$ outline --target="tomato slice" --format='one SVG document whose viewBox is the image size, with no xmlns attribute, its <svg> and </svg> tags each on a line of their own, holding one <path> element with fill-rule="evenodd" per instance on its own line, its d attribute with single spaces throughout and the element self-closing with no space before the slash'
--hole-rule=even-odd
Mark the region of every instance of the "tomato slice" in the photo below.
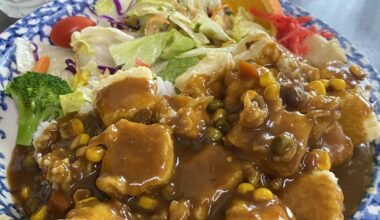
<svg viewBox="0 0 380 220">
<path fill-rule="evenodd" d="M 51 41 L 56 45 L 59 46 L 67 48 L 71 47 L 70 46 L 72 32 L 79 31 L 87 27 L 96 25 L 96 23 L 90 19 L 86 17 L 78 16 L 72 16 L 59 20 L 53 27 L 50 36 Z"/>
</svg>

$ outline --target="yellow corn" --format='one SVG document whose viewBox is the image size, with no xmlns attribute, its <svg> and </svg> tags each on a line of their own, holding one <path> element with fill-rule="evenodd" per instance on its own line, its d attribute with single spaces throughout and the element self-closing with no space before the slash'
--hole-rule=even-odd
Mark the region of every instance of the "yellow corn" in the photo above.
<svg viewBox="0 0 380 220">
<path fill-rule="evenodd" d="M 250 100 L 251 101 L 255 99 L 257 95 L 257 92 L 253 90 L 249 90 L 245 92 L 241 95 L 240 99 L 243 104 L 245 101 L 245 97 L 248 97 Z"/>
<path fill-rule="evenodd" d="M 158 202 L 157 200 L 147 196 L 141 196 L 139 199 L 138 203 L 140 207 L 141 207 L 147 210 L 154 210 L 157 206 Z"/>
<path fill-rule="evenodd" d="M 264 87 L 268 87 L 266 86 L 276 83 L 276 79 L 274 78 L 272 73 L 268 70 L 266 71 L 261 73 L 259 81 L 260 86 Z"/>
<path fill-rule="evenodd" d="M 237 187 L 237 191 L 241 194 L 245 194 L 249 192 L 251 192 L 256 188 L 250 183 L 242 183 Z"/>
<path fill-rule="evenodd" d="M 320 79 L 319 81 L 323 84 L 326 89 L 329 85 L 329 80 L 325 79 Z"/>
<path fill-rule="evenodd" d="M 69 122 L 74 135 L 78 135 L 82 133 L 84 133 L 85 129 L 84 131 L 84 126 L 82 122 L 81 121 L 81 120 L 74 118 L 76 119 L 71 119 Z"/>
<path fill-rule="evenodd" d="M 320 95 L 326 95 L 326 89 L 321 81 L 313 81 L 308 84 L 309 88 L 317 94 Z"/>
<path fill-rule="evenodd" d="M 272 85 L 268 85 L 264 90 L 264 97 L 269 100 L 273 101 L 278 99 L 280 95 L 280 86 L 277 84 L 270 84 Z"/>
<path fill-rule="evenodd" d="M 273 199 L 273 193 L 269 189 L 262 187 L 261 188 L 255 189 L 252 194 L 254 199 L 257 201 L 262 202 L 269 201 Z"/>
<path fill-rule="evenodd" d="M 77 148 L 88 144 L 90 137 L 88 134 L 84 133 L 82 134 L 81 134 L 75 137 L 70 146 L 70 149 L 73 150 L 77 149 Z"/>
<path fill-rule="evenodd" d="M 316 149 L 312 151 L 312 152 L 316 154 L 317 158 L 316 163 L 317 168 L 321 170 L 330 170 L 331 168 L 331 158 L 329 152 L 326 151 L 321 149 Z"/>
<path fill-rule="evenodd" d="M 20 194 L 22 199 L 27 200 L 29 198 L 30 194 L 30 187 L 23 187 L 21 190 Z"/>
<path fill-rule="evenodd" d="M 219 108 L 221 109 L 218 109 L 213 115 L 213 119 L 212 117 L 213 122 L 215 122 L 222 118 L 225 118 L 227 114 L 225 109 Z"/>
<path fill-rule="evenodd" d="M 33 214 L 30 218 L 30 220 L 42 220 L 46 219 L 47 211 L 47 206 L 45 205 L 43 206 L 39 209 L 39 210 L 34 213 Z"/>
<path fill-rule="evenodd" d="M 344 90 L 346 87 L 346 82 L 342 79 L 330 79 L 329 84 L 329 86 L 335 90 L 340 91 Z"/>
<path fill-rule="evenodd" d="M 360 79 L 361 78 L 365 75 L 365 74 L 361 68 L 357 65 L 351 65 L 349 68 L 349 70 L 355 77 Z"/>
<path fill-rule="evenodd" d="M 103 158 L 105 153 L 105 149 L 103 147 L 99 146 L 90 146 L 86 151 L 86 159 L 92 162 L 96 163 L 102 161 Z"/>
</svg>

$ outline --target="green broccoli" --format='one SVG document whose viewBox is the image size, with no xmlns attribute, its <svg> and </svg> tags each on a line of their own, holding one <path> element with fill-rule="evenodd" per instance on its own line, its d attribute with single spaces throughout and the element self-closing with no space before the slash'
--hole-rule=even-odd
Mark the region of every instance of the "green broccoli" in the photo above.
<svg viewBox="0 0 380 220">
<path fill-rule="evenodd" d="M 70 87 L 66 81 L 56 76 L 40 73 L 28 72 L 20 77 L 15 77 L 5 90 L 6 94 L 10 95 L 15 102 L 19 113 L 18 125 L 19 124 L 17 139 L 17 144 L 26 146 L 30 146 L 32 143 L 33 134 L 35 133 L 40 122 L 49 120 L 61 117 L 63 113 L 60 104 L 59 95 L 63 95 L 72 92 Z"/>
</svg>

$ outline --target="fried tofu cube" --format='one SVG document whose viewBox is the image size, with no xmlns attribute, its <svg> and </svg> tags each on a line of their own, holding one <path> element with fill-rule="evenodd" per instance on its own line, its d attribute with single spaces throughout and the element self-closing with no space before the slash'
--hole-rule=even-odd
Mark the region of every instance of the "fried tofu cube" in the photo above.
<svg viewBox="0 0 380 220">
<path fill-rule="evenodd" d="M 108 126 L 123 118 L 124 119 L 133 120 L 135 116 L 142 112 L 153 111 L 154 108 L 159 99 L 157 95 L 157 86 L 156 84 L 149 75 L 145 77 L 139 77 L 131 76 L 127 73 L 120 73 L 113 75 L 114 79 L 107 79 L 107 82 L 101 82 L 106 84 L 98 91 L 96 101 L 96 106 L 100 117 L 105 125 Z M 144 73 L 145 69 L 137 70 L 134 70 Z M 135 75 L 140 75 L 137 71 Z M 122 76 L 114 77 L 118 74 Z"/>
<path fill-rule="evenodd" d="M 343 199 L 343 195 L 341 190 L 337 183 L 337 179 L 334 174 L 328 171 L 321 171 L 315 170 L 298 177 L 287 186 L 284 189 L 279 196 L 292 211 L 297 219 L 306 220 L 318 220 L 323 219 L 330 220 L 337 220 L 344 219 L 343 210 L 344 210 Z"/>
<path fill-rule="evenodd" d="M 269 203 L 255 203 L 248 201 L 234 201 L 230 207 L 226 211 L 226 220 L 249 220 L 276 219 L 291 220 L 295 220 L 294 216 L 290 210 L 276 197 Z"/>
<path fill-rule="evenodd" d="M 215 202 L 230 190 L 236 187 L 242 181 L 242 169 L 238 161 L 221 146 L 206 146 L 201 152 L 190 159 L 180 164 L 176 171 L 175 179 L 176 185 L 176 192 L 184 198 L 190 200 L 192 207 L 190 211 L 190 219 L 206 219 Z"/>
<path fill-rule="evenodd" d="M 103 220 L 107 219 L 120 220 L 130 220 L 134 219 L 131 213 L 129 208 L 125 205 L 117 201 L 101 202 L 94 198 L 92 199 L 84 199 L 86 200 L 90 200 L 78 205 L 67 214 L 66 218 L 72 220 L 83 220 L 87 219 L 96 220 Z"/>
<path fill-rule="evenodd" d="M 171 129 L 163 125 L 158 124 L 150 125 L 146 125 L 132 122 L 122 119 L 117 123 L 109 127 L 101 134 L 90 141 L 90 145 L 105 145 L 107 149 L 106 153 L 104 157 L 100 174 L 96 182 L 98 188 L 113 197 L 128 195 L 134 196 L 142 193 L 153 187 L 167 183 L 173 174 L 174 162 L 173 142 L 171 135 Z"/>
<path fill-rule="evenodd" d="M 380 124 L 377 118 L 372 105 L 355 89 L 349 91 L 342 97 L 341 108 L 341 117 L 339 120 L 346 135 L 351 138 L 354 145 L 371 142 L 376 139 L 380 137 Z"/>
</svg>

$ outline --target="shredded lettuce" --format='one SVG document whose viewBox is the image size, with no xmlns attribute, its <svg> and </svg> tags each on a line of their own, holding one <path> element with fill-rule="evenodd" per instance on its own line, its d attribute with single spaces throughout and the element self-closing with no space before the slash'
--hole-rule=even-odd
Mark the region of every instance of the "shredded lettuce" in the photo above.
<svg viewBox="0 0 380 220">
<path fill-rule="evenodd" d="M 208 38 L 213 39 L 224 41 L 228 41 L 232 40 L 225 32 L 222 27 L 207 16 L 207 14 L 203 13 L 198 13 L 196 17 L 193 20 L 193 24 L 200 24 L 200 26 L 199 31 L 208 37 Z"/>
<path fill-rule="evenodd" d="M 233 23 L 232 36 L 234 40 L 238 41 L 238 42 L 244 38 L 249 35 L 249 33 L 256 30 L 260 30 L 265 31 L 265 30 L 262 26 L 258 24 L 253 22 L 253 18 L 252 17 L 244 8 L 240 7 L 239 7 L 237 15 L 233 18 Z"/>
<path fill-rule="evenodd" d="M 223 52 L 227 52 L 231 53 L 235 51 L 237 44 L 232 44 L 226 47 L 217 48 L 211 47 L 203 47 L 194 49 L 181 54 L 182 55 L 177 56 L 177 58 L 196 57 L 200 56 L 204 56 L 210 53 Z"/>
<path fill-rule="evenodd" d="M 80 32 L 73 32 L 71 39 L 71 45 L 78 56 L 79 60 L 78 67 L 83 67 L 91 61 L 95 59 L 95 61 L 98 65 L 107 66 L 116 66 L 109 52 L 109 46 L 111 45 L 130 41 L 135 38 L 115 28 L 109 27 L 96 26 L 94 27 L 88 27 L 84 29 Z"/>
<path fill-rule="evenodd" d="M 95 12 L 100 15 L 106 15 L 116 18 L 122 13 L 127 10 L 131 3 L 132 3 L 136 0 L 98 0 L 96 4 L 95 5 Z"/>
<path fill-rule="evenodd" d="M 185 0 L 181 1 L 184 2 L 181 4 L 185 5 L 191 9 L 191 10 L 199 12 L 200 11 L 207 13 L 209 9 L 214 9 L 221 5 L 222 4 L 221 0 Z"/>
<path fill-rule="evenodd" d="M 196 33 L 194 30 L 196 26 L 196 24 L 193 24 L 193 22 L 185 16 L 178 12 L 174 12 L 173 14 L 169 16 L 169 20 L 170 20 L 175 24 L 177 25 L 187 34 L 195 41 L 197 45 L 205 45 L 209 43 L 210 42 L 207 38 L 203 33 Z"/>
<path fill-rule="evenodd" d="M 199 62 L 199 59 L 195 57 L 191 57 L 187 58 L 179 58 L 171 59 L 166 67 L 160 75 L 162 78 L 163 79 L 171 82 L 175 82 L 175 79 L 186 71 L 186 70 L 195 65 Z"/>
<path fill-rule="evenodd" d="M 141 0 L 135 5 L 127 12 L 127 16 L 134 16 L 141 17 L 147 15 L 168 15 L 172 12 L 175 11 L 175 8 L 171 1 L 159 0 Z"/>
<path fill-rule="evenodd" d="M 167 60 L 172 58 L 186 51 L 193 49 L 195 46 L 195 42 L 190 38 L 185 36 L 178 31 L 174 29 L 172 31 L 172 35 L 168 45 L 167 46 L 163 51 L 160 57 L 161 59 L 165 59 Z"/>
<path fill-rule="evenodd" d="M 17 69 L 18 71 L 23 72 L 31 71 L 33 67 L 35 64 L 35 60 L 33 54 L 34 48 L 32 43 L 22 38 L 16 38 L 15 43 L 16 47 L 16 51 L 15 53 Z"/>
<path fill-rule="evenodd" d="M 169 59 L 174 57 L 178 55 L 195 47 L 195 43 L 192 39 L 185 36 L 178 31 L 174 29 L 170 31 L 146 36 L 132 41 L 114 45 L 110 46 L 110 52 L 113 58 L 117 65 L 121 65 L 124 64 L 123 69 L 128 69 L 134 66 L 137 60 L 139 60 L 146 64 L 151 66 L 155 63 L 158 58 L 165 59 Z"/>
<path fill-rule="evenodd" d="M 151 65 L 154 63 L 161 54 L 166 46 L 169 39 L 172 33 L 171 31 L 147 36 L 131 41 L 119 44 L 115 44 L 110 46 L 109 50 L 112 57 L 118 66 L 119 65 L 124 64 L 123 69 L 128 69 L 136 65 L 135 64 L 136 60 L 140 60 L 146 64 Z"/>
<path fill-rule="evenodd" d="M 62 109 L 64 114 L 75 112 L 79 112 L 81 108 L 86 102 L 86 101 L 82 92 L 78 91 L 75 92 L 63 95 L 60 95 L 59 97 Z"/>
</svg>

